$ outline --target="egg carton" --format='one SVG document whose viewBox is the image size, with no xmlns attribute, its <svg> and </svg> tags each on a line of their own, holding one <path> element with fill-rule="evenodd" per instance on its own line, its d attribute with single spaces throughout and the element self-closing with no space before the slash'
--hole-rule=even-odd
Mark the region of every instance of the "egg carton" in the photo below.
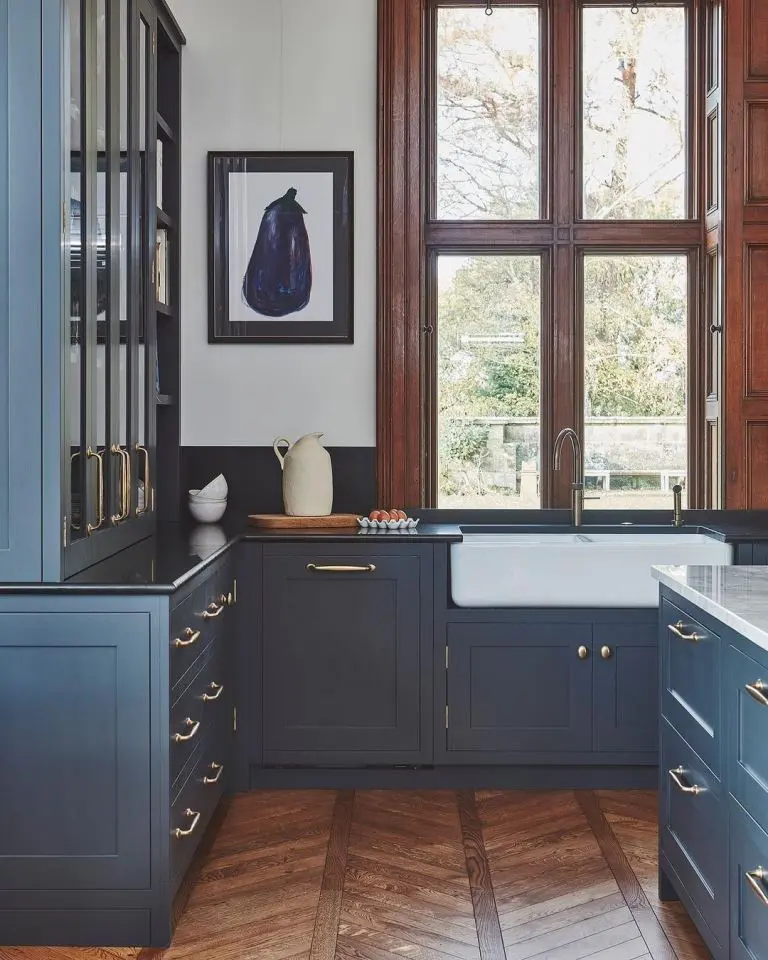
<svg viewBox="0 0 768 960">
<path fill-rule="evenodd" d="M 408 518 L 404 520 L 372 520 L 366 517 L 359 517 L 357 521 L 360 527 L 365 528 L 397 530 L 414 529 L 419 523 L 419 519 Z"/>
</svg>

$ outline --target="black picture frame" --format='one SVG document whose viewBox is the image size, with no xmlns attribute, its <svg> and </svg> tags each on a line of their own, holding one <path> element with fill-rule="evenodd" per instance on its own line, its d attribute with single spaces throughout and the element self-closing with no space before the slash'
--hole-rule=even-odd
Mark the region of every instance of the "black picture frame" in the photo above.
<svg viewBox="0 0 768 960">
<path fill-rule="evenodd" d="M 212 151 L 208 155 L 209 304 L 208 343 L 310 343 L 351 344 L 354 340 L 353 294 L 354 278 L 354 197 L 353 193 L 354 167 L 354 152 L 234 152 Z M 288 319 L 255 319 L 242 321 L 230 318 L 230 174 L 244 174 L 286 174 L 285 182 L 290 185 L 290 174 L 331 173 L 333 178 L 332 318 L 327 321 L 303 321 L 298 314 Z M 255 237 L 259 224 L 248 223 L 248 236 Z"/>
</svg>

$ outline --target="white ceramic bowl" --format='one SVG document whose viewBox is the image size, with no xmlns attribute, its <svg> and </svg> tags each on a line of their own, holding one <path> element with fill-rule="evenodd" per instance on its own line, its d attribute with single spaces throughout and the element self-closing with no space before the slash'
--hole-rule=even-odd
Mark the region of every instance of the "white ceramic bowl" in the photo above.
<svg viewBox="0 0 768 960">
<path fill-rule="evenodd" d="M 225 512 L 227 506 L 227 502 L 226 498 L 217 500 L 197 500 L 190 497 L 189 504 L 189 508 L 192 515 L 196 520 L 202 523 L 214 523 L 221 519 Z"/>
<path fill-rule="evenodd" d="M 200 490 L 189 490 L 190 499 L 201 500 L 219 500 L 226 499 L 228 495 L 228 485 L 224 476 L 220 474 Z"/>
</svg>

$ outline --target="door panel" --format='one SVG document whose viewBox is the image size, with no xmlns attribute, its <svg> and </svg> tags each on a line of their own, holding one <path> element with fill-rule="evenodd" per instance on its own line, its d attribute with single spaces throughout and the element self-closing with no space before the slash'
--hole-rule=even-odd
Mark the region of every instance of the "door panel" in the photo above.
<svg viewBox="0 0 768 960">
<path fill-rule="evenodd" d="M 595 749 L 601 751 L 655 752 L 658 748 L 659 667 L 658 655 L 657 626 L 655 622 L 641 625 L 623 623 L 594 625 L 595 723 Z"/>
<path fill-rule="evenodd" d="M 449 624 L 448 629 L 448 720 L 447 744 L 449 751 L 523 752 L 530 751 L 551 752 L 588 751 L 592 749 L 592 666 L 590 658 L 592 636 L 589 624 Z M 588 655 L 581 660 L 577 651 L 583 645 Z"/>
<path fill-rule="evenodd" d="M 104 614 L 11 613 L 0 616 L 0 728 L 6 733 L 0 741 L 0 767 L 3 771 L 3 799 L 0 805 L 0 889 L 138 889 L 150 885 L 150 717 L 146 694 L 150 681 L 150 616 L 140 613 Z"/>
<path fill-rule="evenodd" d="M 368 567 L 369 560 L 357 554 L 277 556 L 264 552 L 264 763 L 323 762 L 323 756 L 354 756 L 356 764 L 418 760 L 421 743 L 420 691 L 421 683 L 420 561 L 417 556 L 376 557 L 369 572 L 322 571 L 314 567 Z"/>
</svg>

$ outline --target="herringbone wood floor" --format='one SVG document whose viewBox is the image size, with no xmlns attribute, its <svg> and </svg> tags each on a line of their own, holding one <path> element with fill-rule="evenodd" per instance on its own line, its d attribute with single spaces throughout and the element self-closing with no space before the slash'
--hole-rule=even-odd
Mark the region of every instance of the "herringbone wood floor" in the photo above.
<svg viewBox="0 0 768 960">
<path fill-rule="evenodd" d="M 679 904 L 659 904 L 656 894 L 656 797 L 652 792 L 381 792 L 315 792 L 257 792 L 236 797 L 178 926 L 172 947 L 168 951 L 0 948 L 0 960 L 249 960 L 393 960 L 606 960 L 704 960 L 710 956 Z"/>
</svg>

